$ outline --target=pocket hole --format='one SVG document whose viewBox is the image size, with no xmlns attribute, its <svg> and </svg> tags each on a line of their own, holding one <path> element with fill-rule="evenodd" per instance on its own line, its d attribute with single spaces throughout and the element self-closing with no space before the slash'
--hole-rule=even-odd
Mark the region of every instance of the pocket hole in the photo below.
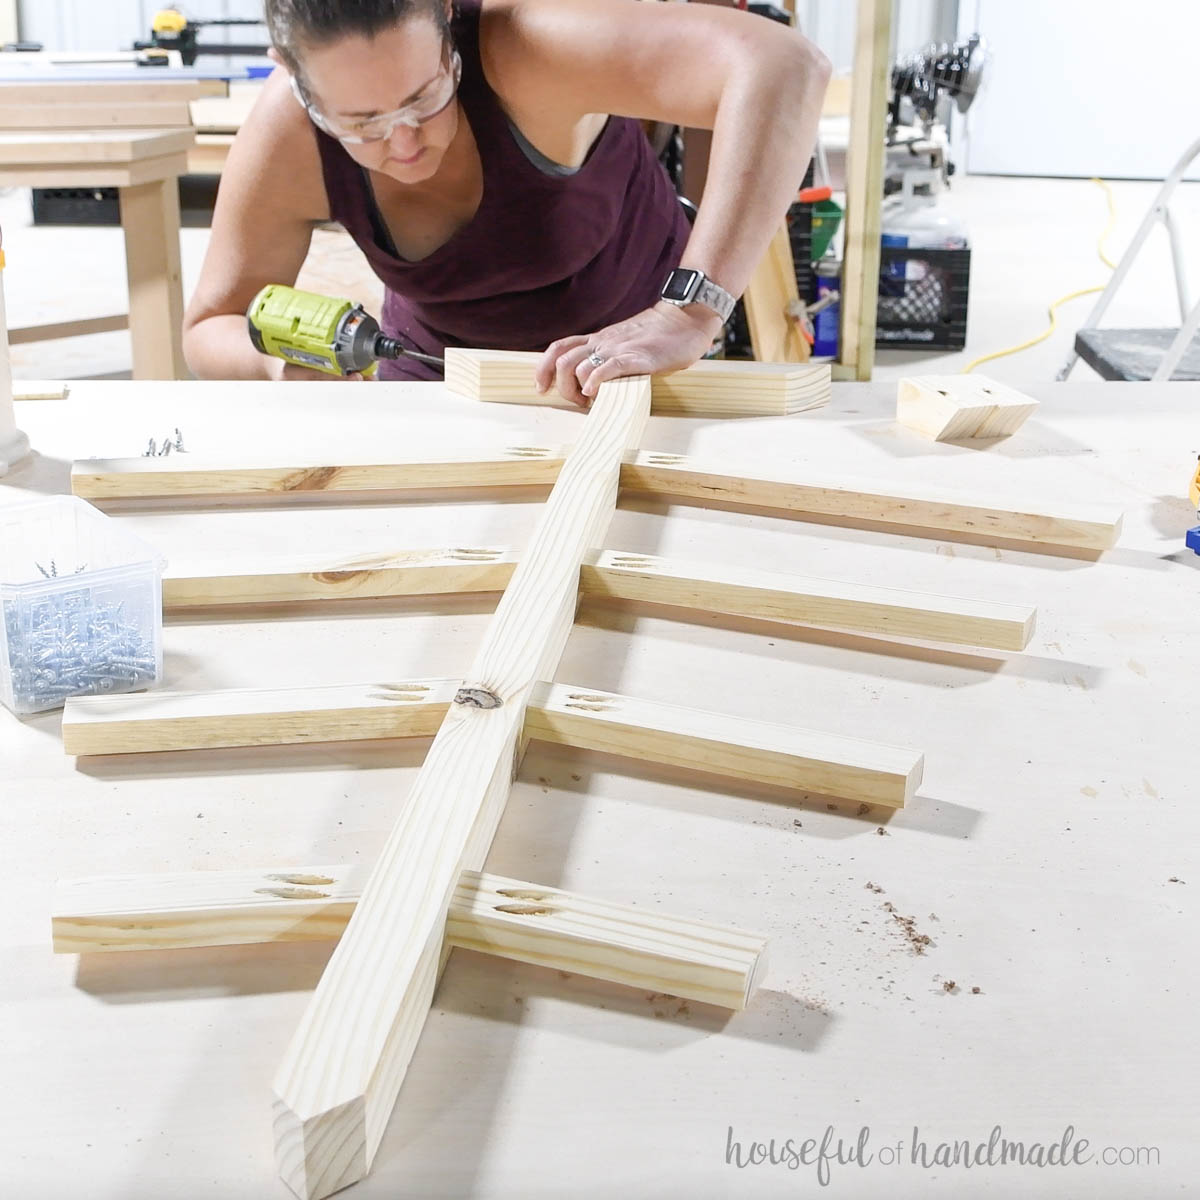
<svg viewBox="0 0 1200 1200">
<path fill-rule="evenodd" d="M 285 900 L 300 900 L 329 898 L 329 893 L 309 888 L 280 886 L 276 888 L 263 888 L 255 889 L 256 894 L 266 895 Z"/>
<path fill-rule="evenodd" d="M 268 875 L 267 879 L 278 882 L 312 887 L 329 886 L 335 883 L 334 879 L 326 876 L 301 873 L 281 873 Z"/>
</svg>

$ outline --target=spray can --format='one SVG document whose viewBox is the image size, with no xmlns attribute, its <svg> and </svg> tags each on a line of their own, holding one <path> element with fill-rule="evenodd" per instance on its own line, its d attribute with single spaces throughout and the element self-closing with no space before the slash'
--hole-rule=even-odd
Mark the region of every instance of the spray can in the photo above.
<svg viewBox="0 0 1200 1200">
<path fill-rule="evenodd" d="M 814 315 L 813 320 L 814 343 L 811 351 L 814 357 L 836 357 L 838 350 L 838 341 L 840 310 L 840 301 L 835 301 Z M 841 262 L 832 258 L 823 258 L 814 265 L 817 301 L 840 289 Z"/>
</svg>

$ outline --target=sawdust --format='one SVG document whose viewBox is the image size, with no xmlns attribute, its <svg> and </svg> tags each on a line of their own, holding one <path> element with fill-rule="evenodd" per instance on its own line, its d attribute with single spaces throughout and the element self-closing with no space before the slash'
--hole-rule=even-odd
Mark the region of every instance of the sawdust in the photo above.
<svg viewBox="0 0 1200 1200">
<path fill-rule="evenodd" d="M 894 904 L 889 901 L 884 903 L 883 907 L 892 917 L 901 930 L 913 952 L 918 955 L 923 955 L 926 947 L 933 944 L 931 937 L 918 931 L 916 927 L 915 918 L 904 916 L 898 912 Z"/>
</svg>

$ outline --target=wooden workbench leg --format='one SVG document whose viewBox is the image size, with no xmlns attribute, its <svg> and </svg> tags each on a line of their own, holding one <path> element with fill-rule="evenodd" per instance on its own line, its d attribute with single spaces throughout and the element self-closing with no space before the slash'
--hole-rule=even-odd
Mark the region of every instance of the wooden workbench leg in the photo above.
<svg viewBox="0 0 1200 1200">
<path fill-rule="evenodd" d="M 858 0 L 846 191 L 845 246 L 841 286 L 842 291 L 839 363 L 843 371 L 833 377 L 870 380 L 874 362 L 880 257 L 880 234 L 887 110 L 888 61 L 892 0 Z"/>
<path fill-rule="evenodd" d="M 125 237 L 134 379 L 188 379 L 182 346 L 183 304 L 180 253 L 180 215 L 177 177 L 172 176 L 159 181 L 120 188 L 120 214 Z"/>
</svg>

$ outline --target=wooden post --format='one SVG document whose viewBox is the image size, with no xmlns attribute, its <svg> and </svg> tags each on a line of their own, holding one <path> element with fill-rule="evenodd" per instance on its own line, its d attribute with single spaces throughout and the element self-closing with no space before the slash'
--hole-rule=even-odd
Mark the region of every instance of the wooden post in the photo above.
<svg viewBox="0 0 1200 1200">
<path fill-rule="evenodd" d="M 183 302 L 180 257 L 180 215 L 177 178 L 173 176 L 119 189 L 121 221 L 125 237 L 134 379 L 189 379 L 182 347 Z"/>
<path fill-rule="evenodd" d="M 552 679 L 574 621 L 582 559 L 603 538 L 614 512 L 622 457 L 640 438 L 650 411 L 650 380 L 643 375 L 603 384 L 547 503 L 530 544 L 488 628 L 482 646 L 435 739 L 356 910 L 288 1048 L 275 1081 L 274 1130 L 278 1168 L 285 1181 L 302 1200 L 318 1200 L 362 1178 L 370 1169 L 425 1021 L 444 959 L 445 922 L 461 872 L 481 869 L 506 805 L 522 747 L 526 708 L 537 681 Z"/>
<path fill-rule="evenodd" d="M 0 476 L 6 474 L 10 467 L 22 459 L 29 450 L 29 441 L 16 427 L 13 399 L 13 390 L 3 284 L 4 254 L 0 234 Z"/>
<path fill-rule="evenodd" d="M 880 256 L 880 231 L 886 127 L 886 107 L 892 0 L 858 0 L 856 41 L 850 123 L 850 141 L 847 166 L 847 207 L 845 221 L 845 248 L 841 284 L 841 321 L 838 366 L 834 378 L 870 380 L 874 359 Z"/>
</svg>

